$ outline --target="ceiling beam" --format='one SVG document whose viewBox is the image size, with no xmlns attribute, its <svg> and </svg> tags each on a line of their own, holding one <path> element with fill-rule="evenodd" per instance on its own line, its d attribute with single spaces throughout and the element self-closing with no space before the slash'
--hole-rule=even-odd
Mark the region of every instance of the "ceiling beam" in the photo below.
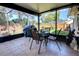
<svg viewBox="0 0 79 59">
<path fill-rule="evenodd" d="M 6 7 L 17 10 L 24 12 L 35 15 L 38 15 L 38 13 L 31 10 L 25 8 L 17 5 L 13 3 L 0 3 L 0 5 Z"/>
<path fill-rule="evenodd" d="M 41 14 L 46 12 L 58 10 L 64 8 L 75 6 L 79 6 L 79 3 L 71 3 L 67 5 L 62 6 L 57 8 L 53 8 L 49 10 L 39 13 L 33 11 L 25 8 L 17 5 L 13 3 L 0 3 L 1 6 L 3 6 L 17 10 L 31 14 L 36 15 Z"/>
<path fill-rule="evenodd" d="M 79 6 L 79 3 L 71 3 L 67 5 L 66 5 L 56 8 L 51 9 L 40 13 L 41 14 L 47 12 L 53 11 L 65 8 L 75 6 Z"/>
</svg>

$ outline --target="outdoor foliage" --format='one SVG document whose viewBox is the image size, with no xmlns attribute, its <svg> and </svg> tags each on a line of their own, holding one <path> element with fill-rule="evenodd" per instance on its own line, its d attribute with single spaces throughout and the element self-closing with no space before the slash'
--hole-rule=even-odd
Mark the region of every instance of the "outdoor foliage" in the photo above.
<svg viewBox="0 0 79 59">
<path fill-rule="evenodd" d="M 5 14 L 1 12 L 0 13 L 0 25 L 6 25 L 7 21 L 6 20 Z"/>
<path fill-rule="evenodd" d="M 48 22 L 55 21 L 56 20 L 56 12 L 48 12 L 48 13 L 42 14 L 42 18 L 41 18 L 42 22 L 44 22 L 44 23 L 48 23 Z M 57 19 L 59 19 L 59 15 L 60 13 L 59 12 L 57 13 Z M 43 20 L 42 19 L 43 19 Z"/>
</svg>

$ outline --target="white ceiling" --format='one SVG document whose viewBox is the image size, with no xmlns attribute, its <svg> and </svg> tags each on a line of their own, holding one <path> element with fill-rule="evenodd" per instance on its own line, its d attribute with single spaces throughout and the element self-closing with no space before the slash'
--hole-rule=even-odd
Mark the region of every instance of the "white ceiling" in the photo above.
<svg viewBox="0 0 79 59">
<path fill-rule="evenodd" d="M 51 9 L 56 8 L 69 4 L 70 3 L 16 3 L 16 5 L 18 5 L 22 7 L 26 8 L 33 11 L 40 13 Z"/>
</svg>

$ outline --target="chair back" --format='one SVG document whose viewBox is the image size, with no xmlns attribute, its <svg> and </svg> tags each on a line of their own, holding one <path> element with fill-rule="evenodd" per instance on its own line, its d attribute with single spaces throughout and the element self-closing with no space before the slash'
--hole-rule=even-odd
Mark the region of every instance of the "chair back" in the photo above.
<svg viewBox="0 0 79 59">
<path fill-rule="evenodd" d="M 59 35 L 62 29 L 63 28 L 61 28 L 58 33 L 58 35 Z"/>
<path fill-rule="evenodd" d="M 35 30 L 31 30 L 32 36 L 34 41 L 35 40 L 39 40 L 40 38 L 37 31 Z"/>
</svg>

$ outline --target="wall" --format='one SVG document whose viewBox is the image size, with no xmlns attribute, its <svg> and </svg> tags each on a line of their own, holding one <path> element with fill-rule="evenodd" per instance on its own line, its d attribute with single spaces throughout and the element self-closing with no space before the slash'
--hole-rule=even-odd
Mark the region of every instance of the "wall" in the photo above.
<svg viewBox="0 0 79 59">
<path fill-rule="evenodd" d="M 71 15 L 73 18 L 73 24 L 71 25 L 72 29 L 73 29 L 77 30 L 75 32 L 76 35 L 78 35 L 77 32 L 78 32 L 77 19 L 77 15 L 79 11 L 78 10 L 77 6 L 73 6 L 71 9 L 70 17 Z"/>
</svg>

